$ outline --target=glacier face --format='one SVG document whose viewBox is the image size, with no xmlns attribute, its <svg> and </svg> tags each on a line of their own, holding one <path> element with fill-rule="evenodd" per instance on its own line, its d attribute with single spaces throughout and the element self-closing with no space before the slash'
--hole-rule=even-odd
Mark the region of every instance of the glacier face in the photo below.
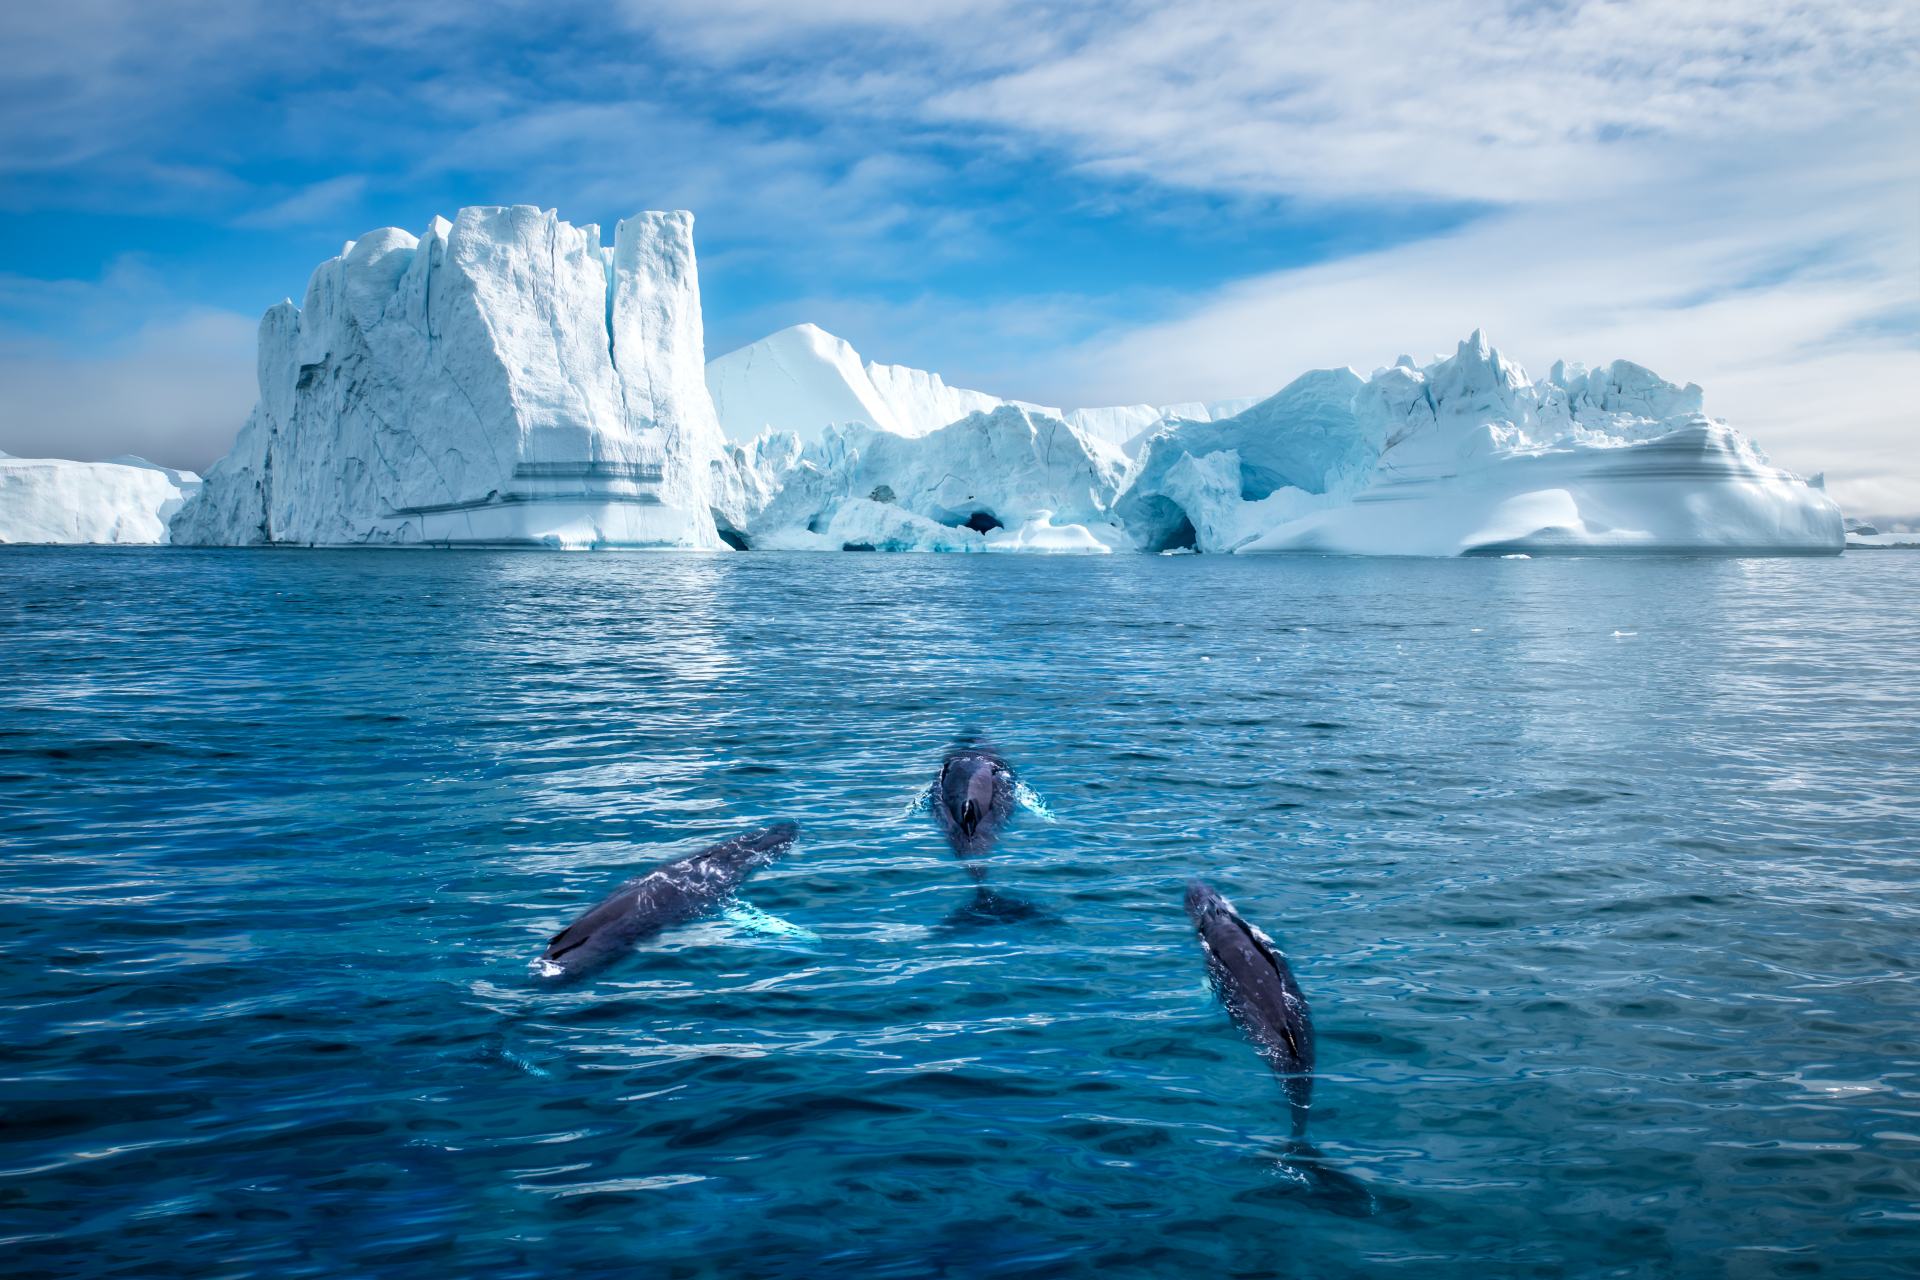
<svg viewBox="0 0 1920 1280">
<path fill-rule="evenodd" d="M 531 206 L 464 208 L 451 222 L 437 218 L 420 237 L 389 227 L 362 237 L 314 272 L 301 307 L 287 301 L 269 310 L 261 322 L 258 364 L 260 399 L 231 452 L 209 471 L 203 489 L 172 521 L 174 541 L 187 543 L 337 545 L 524 545 L 554 547 L 718 547 L 709 494 L 724 442 L 705 387 L 702 319 L 689 213 L 645 213 L 619 223 L 609 249 L 594 224 L 576 227 Z"/>
<path fill-rule="evenodd" d="M 132 456 L 94 463 L 57 459 L 22 459 L 0 453 L 0 544 L 163 544 L 169 541 L 168 521 L 200 487 L 200 478 L 192 472 L 169 469 Z"/>
</svg>

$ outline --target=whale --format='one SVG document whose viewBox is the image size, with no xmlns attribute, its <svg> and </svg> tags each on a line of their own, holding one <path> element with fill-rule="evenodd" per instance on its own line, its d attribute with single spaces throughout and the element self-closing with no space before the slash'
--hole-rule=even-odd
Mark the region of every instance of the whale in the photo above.
<svg viewBox="0 0 1920 1280">
<path fill-rule="evenodd" d="M 1239 1025 L 1279 1079 L 1289 1103 L 1294 1137 L 1304 1137 L 1311 1110 L 1315 1048 L 1310 1008 L 1282 952 L 1268 935 L 1248 922 L 1217 892 L 1198 879 L 1188 883 L 1185 904 L 1205 955 L 1209 981 L 1233 1020 Z"/>
<path fill-rule="evenodd" d="M 1005 760 L 989 748 L 968 745 L 948 752 L 931 793 L 930 806 L 954 853 L 962 860 L 976 881 L 985 881 L 985 868 L 973 860 L 990 852 L 1015 808 L 1015 774 Z"/>
<path fill-rule="evenodd" d="M 1333 1211 L 1365 1217 L 1377 1212 L 1377 1202 L 1365 1184 L 1332 1166 L 1306 1138 L 1314 1087 L 1315 1041 L 1310 1007 L 1281 949 L 1264 931 L 1244 919 L 1226 898 L 1197 878 L 1186 885 L 1185 906 L 1204 953 L 1209 981 L 1220 1001 L 1279 1080 L 1290 1109 L 1291 1137 L 1281 1153 L 1281 1165 Z"/>
<path fill-rule="evenodd" d="M 787 852 L 798 837 L 798 826 L 790 821 L 735 836 L 625 882 L 555 936 L 530 966 L 538 976 L 549 979 L 577 978 L 600 969 L 632 948 L 636 943 L 671 926 L 691 921 L 728 905 L 739 887 L 756 871 Z"/>
<path fill-rule="evenodd" d="M 1044 919 L 1047 914 L 1025 900 L 996 893 L 986 883 L 986 867 L 978 860 L 991 851 L 1019 802 L 1020 788 L 1014 771 L 999 754 L 986 746 L 959 746 L 948 753 L 929 793 L 929 806 L 949 844 L 975 882 L 975 894 L 967 904 L 953 912 L 947 923 L 960 926 Z"/>
</svg>

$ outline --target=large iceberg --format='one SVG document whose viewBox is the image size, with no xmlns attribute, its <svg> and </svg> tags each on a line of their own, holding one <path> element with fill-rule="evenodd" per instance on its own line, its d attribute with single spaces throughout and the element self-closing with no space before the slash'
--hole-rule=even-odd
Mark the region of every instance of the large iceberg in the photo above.
<svg viewBox="0 0 1920 1280">
<path fill-rule="evenodd" d="M 315 270 L 300 308 L 287 301 L 269 310 L 261 322 L 258 364 L 260 399 L 230 454 L 209 470 L 203 490 L 172 521 L 175 542 L 239 544 L 609 547 L 719 547 L 709 496 L 724 443 L 704 382 L 703 330 L 690 213 L 644 213 L 620 223 L 608 248 L 594 224 L 576 227 L 532 206 L 463 208 L 451 222 L 437 218 L 419 238 L 395 227 L 373 231 Z"/>
<path fill-rule="evenodd" d="M 168 522 L 200 486 L 200 478 L 192 472 L 169 469 L 130 455 L 105 462 L 82 462 L 63 459 L 23 459 L 0 453 L 0 544 L 163 544 L 169 541 Z"/>
<path fill-rule="evenodd" d="M 1408 358 L 1363 380 L 1349 369 L 1308 373 L 1265 401 L 1222 423 L 1173 423 L 1149 440 L 1116 513 L 1146 549 L 1188 545 L 1204 551 L 1433 555 L 1598 552 L 1836 553 L 1843 547 L 1841 512 L 1822 490 L 1775 466 L 1745 437 L 1705 415 L 1699 386 L 1677 386 L 1626 360 L 1593 370 L 1557 363 L 1548 377 L 1533 383 L 1475 332 L 1453 355 L 1421 367 Z"/>
</svg>

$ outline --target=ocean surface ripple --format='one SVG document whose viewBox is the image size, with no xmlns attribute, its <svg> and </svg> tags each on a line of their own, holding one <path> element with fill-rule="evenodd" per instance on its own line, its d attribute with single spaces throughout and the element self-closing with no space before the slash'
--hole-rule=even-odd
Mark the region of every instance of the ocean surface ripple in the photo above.
<svg viewBox="0 0 1920 1280">
<path fill-rule="evenodd" d="M 489 1276 L 1618 1275 L 1907 1275 L 1920 1244 L 1920 558 L 1432 561 L 1119 557 L 1098 562 L 959 557 L 7 550 L 0 562 L 0 1249 L 7 1276 Z M 1312 1140 L 1374 1199 L 1373 1213 L 1316 1193 L 1283 1161 L 1289 1114 L 1277 1083 L 1209 994 L 1180 891 L 1198 873 L 1279 940 L 1313 1006 L 1320 1040 Z M 627 875 L 743 829 L 790 817 L 803 836 L 743 897 L 792 933 L 708 921 L 666 934 L 589 982 L 543 987 L 526 970 L 548 937 Z M 961 733 L 989 735 L 1032 791 L 989 863 L 991 885 L 1040 909 L 1018 924 L 970 920 L 971 883 L 915 800 Z"/>
</svg>

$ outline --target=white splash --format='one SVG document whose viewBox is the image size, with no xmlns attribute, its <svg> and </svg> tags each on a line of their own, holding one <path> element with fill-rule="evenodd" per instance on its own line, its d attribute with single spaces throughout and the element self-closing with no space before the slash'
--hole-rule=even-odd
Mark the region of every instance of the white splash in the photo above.
<svg viewBox="0 0 1920 1280">
<path fill-rule="evenodd" d="M 900 813 L 901 818 L 912 818 L 921 813 L 929 810 L 935 784 L 930 783 L 916 792 Z"/>
<path fill-rule="evenodd" d="M 728 926 L 757 936 L 807 944 L 818 944 L 821 940 L 817 934 L 793 923 L 760 910 L 743 901 L 735 901 L 727 906 L 720 914 L 721 921 Z"/>
<path fill-rule="evenodd" d="M 1046 822 L 1051 823 L 1057 820 L 1053 812 L 1040 795 L 1024 781 L 1018 781 L 1015 785 L 1014 792 L 1017 803 L 1023 808 Z"/>
</svg>

